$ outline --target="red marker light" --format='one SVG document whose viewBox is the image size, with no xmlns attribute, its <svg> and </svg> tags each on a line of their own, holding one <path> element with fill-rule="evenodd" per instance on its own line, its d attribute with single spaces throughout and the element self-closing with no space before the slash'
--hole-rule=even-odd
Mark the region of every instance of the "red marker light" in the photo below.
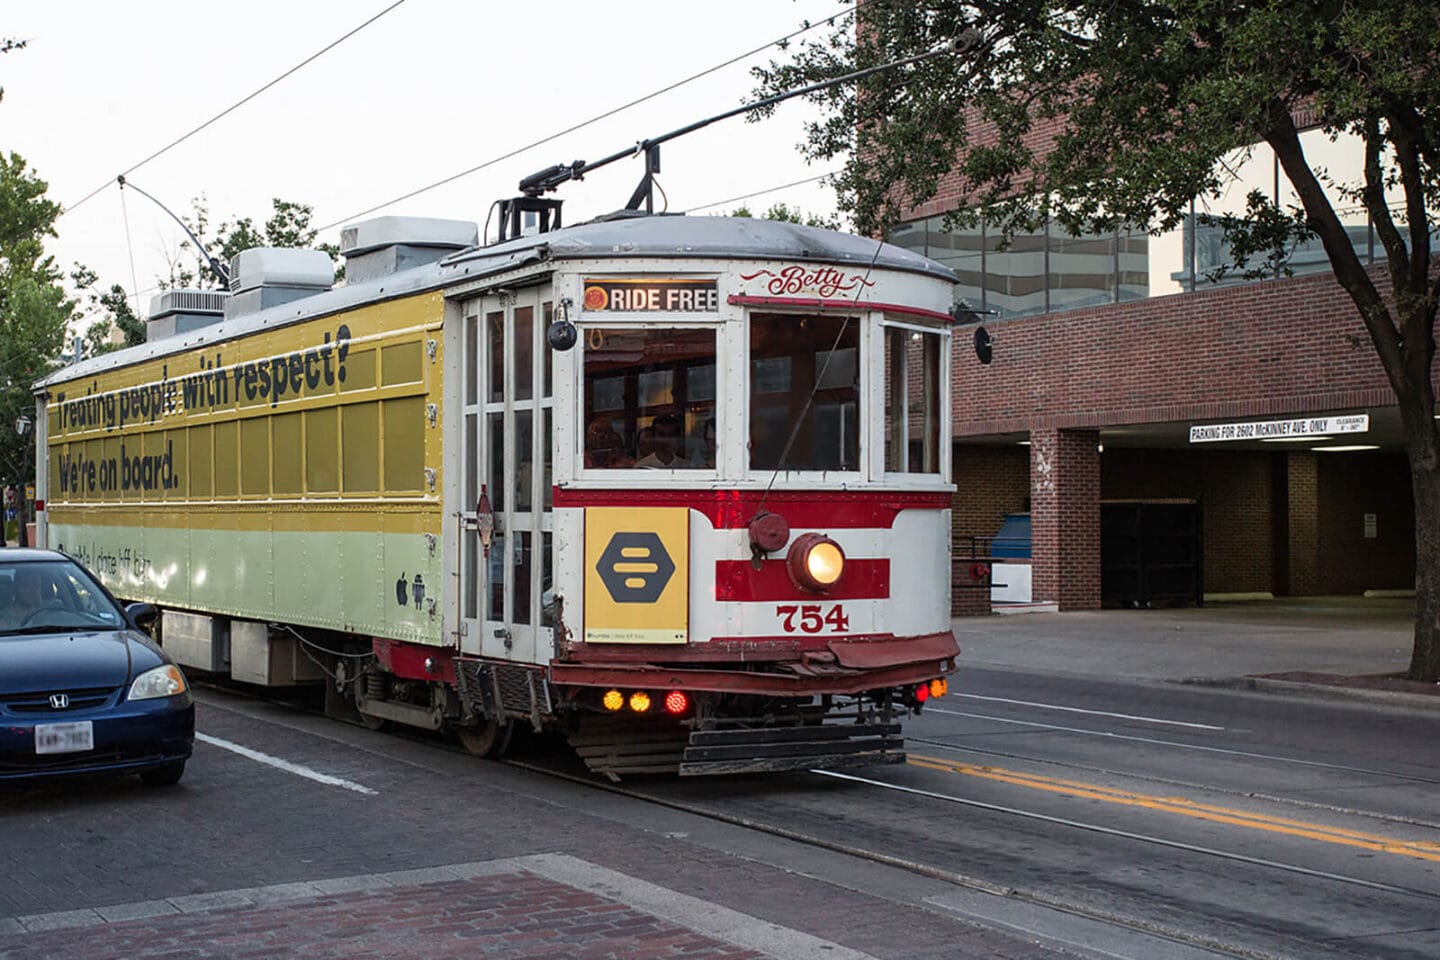
<svg viewBox="0 0 1440 960">
<path fill-rule="evenodd" d="M 673 690 L 668 693 L 664 700 L 664 707 L 667 712 L 672 715 L 679 715 L 685 713 L 689 707 L 689 698 L 683 691 Z"/>
<path fill-rule="evenodd" d="M 917 703 L 924 703 L 929 697 L 930 693 L 928 683 L 923 683 L 916 686 L 914 693 Z"/>
</svg>

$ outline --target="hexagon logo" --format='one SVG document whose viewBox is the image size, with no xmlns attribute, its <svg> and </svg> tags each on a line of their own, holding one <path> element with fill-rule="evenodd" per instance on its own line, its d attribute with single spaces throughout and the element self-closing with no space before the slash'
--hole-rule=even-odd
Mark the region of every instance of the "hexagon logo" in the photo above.
<svg viewBox="0 0 1440 960">
<path fill-rule="evenodd" d="M 617 532 L 612 537 L 598 561 L 596 571 L 614 603 L 650 604 L 658 601 L 675 571 L 675 565 L 657 534 L 652 532 Z"/>
</svg>

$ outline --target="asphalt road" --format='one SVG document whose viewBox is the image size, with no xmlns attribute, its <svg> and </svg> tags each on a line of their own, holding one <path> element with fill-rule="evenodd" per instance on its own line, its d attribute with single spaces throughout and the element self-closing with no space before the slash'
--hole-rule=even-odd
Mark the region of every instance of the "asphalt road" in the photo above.
<svg viewBox="0 0 1440 960">
<path fill-rule="evenodd" d="M 758 940 L 757 955 L 818 956 L 1050 958 L 1063 955 L 1178 960 L 1217 956 L 1415 958 L 1440 956 L 1440 774 L 1435 765 L 1440 713 L 1252 694 L 1206 687 L 972 669 L 958 676 L 950 695 L 907 724 L 910 763 L 851 774 L 626 783 L 624 787 L 668 805 L 468 757 L 426 740 L 373 733 L 277 705 L 217 692 L 202 693 L 197 752 L 184 782 L 175 790 L 145 790 L 133 779 L 0 791 L 0 957 L 41 955 L 64 944 L 33 919 L 60 911 L 136 913 L 183 897 L 302 884 L 339 886 L 447 865 L 484 863 L 534 879 L 526 858 L 560 855 L 665 892 L 663 902 L 696 903 L 791 932 L 800 954 Z M 294 938 L 268 955 L 332 955 Z M 537 763 L 573 770 L 567 757 L 541 745 Z M 400 934 L 379 924 L 364 934 L 370 947 Z M 254 921 L 256 908 L 223 915 L 236 925 Z M 270 934 L 287 929 L 286 917 L 265 913 Z M 607 880 L 595 888 L 618 898 L 625 882 Z M 704 922 L 682 916 L 670 920 L 692 931 Z M 625 903 L 646 916 L 643 898 Z"/>
<path fill-rule="evenodd" d="M 1423 958 L 1440 954 L 1440 817 L 1433 802 L 1440 793 L 1440 713 L 1261 695 L 1204 687 L 971 669 L 958 676 L 950 695 L 907 724 L 908 765 L 849 777 L 815 776 L 808 789 L 777 790 L 756 781 L 706 801 L 709 806 L 954 871 L 1017 900 L 1057 907 L 1221 951 L 1283 957 Z M 1010 905 L 958 896 L 980 920 L 1005 921 Z M 652 788 L 669 798 L 694 790 L 684 782 Z M 1046 917 L 1027 928 L 1044 935 Z"/>
</svg>

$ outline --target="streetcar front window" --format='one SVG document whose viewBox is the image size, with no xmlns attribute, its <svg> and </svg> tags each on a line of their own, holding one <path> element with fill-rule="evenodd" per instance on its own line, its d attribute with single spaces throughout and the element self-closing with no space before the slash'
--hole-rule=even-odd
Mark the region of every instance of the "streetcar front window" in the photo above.
<svg viewBox="0 0 1440 960">
<path fill-rule="evenodd" d="M 885 469 L 890 472 L 909 473 L 940 473 L 943 453 L 940 438 L 942 337 L 937 333 L 897 326 L 886 326 L 885 331 Z"/>
<path fill-rule="evenodd" d="M 858 471 L 860 464 L 860 434 L 863 428 L 860 383 L 860 320 L 855 317 L 758 313 L 751 316 L 750 341 L 750 466 L 752 470 Z"/>
<path fill-rule="evenodd" d="M 714 470 L 716 463 L 716 335 L 713 329 L 620 328 L 593 326 L 584 331 L 584 410 L 583 461 L 586 469 L 669 469 Z"/>
</svg>

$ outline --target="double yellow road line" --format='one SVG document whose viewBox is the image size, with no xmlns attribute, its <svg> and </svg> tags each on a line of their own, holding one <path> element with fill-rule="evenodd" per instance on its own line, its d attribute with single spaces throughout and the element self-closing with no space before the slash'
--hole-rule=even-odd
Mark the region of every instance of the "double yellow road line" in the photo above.
<svg viewBox="0 0 1440 960">
<path fill-rule="evenodd" d="M 1089 783 L 1047 777 L 986 765 L 979 765 L 910 754 L 907 763 L 922 768 L 965 775 L 1058 794 L 1141 808 L 1219 823 L 1435 862 L 1440 862 L 1440 842 L 1405 840 L 1305 821 L 1276 817 L 1215 805 L 1196 802 L 1183 797 L 1156 796 Z"/>
</svg>

